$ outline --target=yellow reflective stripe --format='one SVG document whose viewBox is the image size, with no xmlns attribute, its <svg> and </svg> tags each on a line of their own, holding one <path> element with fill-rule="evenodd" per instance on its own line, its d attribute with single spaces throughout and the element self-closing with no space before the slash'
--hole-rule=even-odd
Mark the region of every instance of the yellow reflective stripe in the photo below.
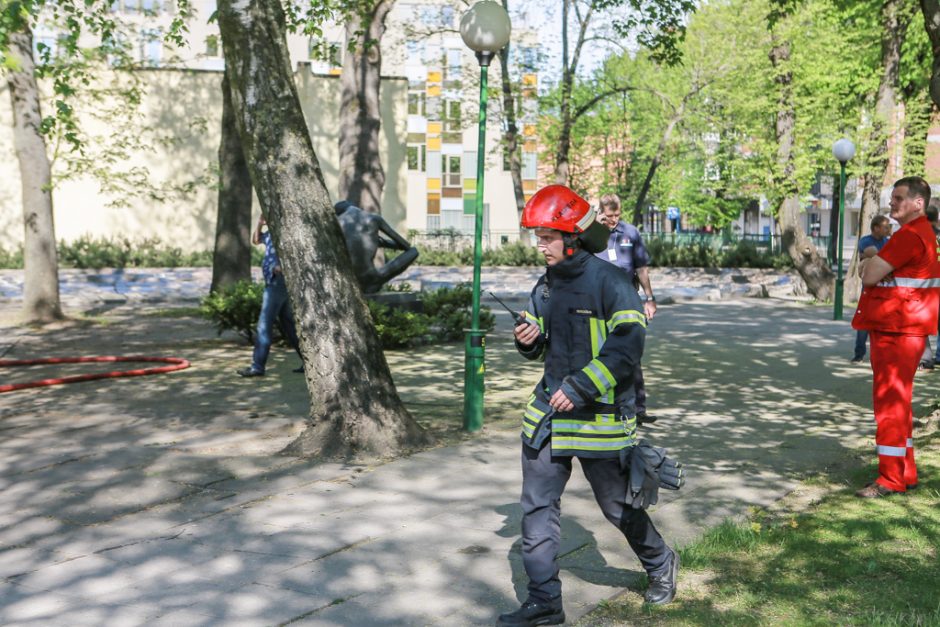
<svg viewBox="0 0 940 627">
<path fill-rule="evenodd" d="M 606 324 L 602 320 L 595 318 L 590 318 L 590 331 L 592 347 L 592 358 L 597 356 L 606 340 L 607 332 Z M 609 390 L 594 399 L 609 404 L 613 403 L 613 391 Z"/>
<path fill-rule="evenodd" d="M 621 438 L 605 438 L 601 439 L 579 438 L 575 437 L 571 438 L 560 437 L 553 433 L 552 440 L 552 446 L 553 450 L 618 450 L 632 445 L 636 442 L 635 438 L 629 438 L 625 436 Z"/>
<path fill-rule="evenodd" d="M 612 331 L 621 324 L 630 323 L 640 324 L 642 327 L 647 328 L 645 313 L 635 310 L 625 310 L 621 311 L 615 312 L 607 322 L 608 331 Z"/>
<path fill-rule="evenodd" d="M 544 323 L 543 318 L 537 316 L 533 313 L 527 310 L 524 312 L 527 320 L 533 321 L 537 323 L 541 332 L 544 333 Z"/>
<path fill-rule="evenodd" d="M 564 421 L 552 420 L 552 429 L 554 433 L 563 432 L 574 432 L 580 434 L 587 434 L 594 433 L 598 434 L 609 433 L 624 433 L 624 428 L 622 424 L 572 421 Z"/>
<path fill-rule="evenodd" d="M 582 369 L 592 381 L 601 395 L 605 394 L 611 389 L 616 386 L 616 380 L 606 366 L 599 359 L 593 359 L 589 364 Z"/>
</svg>

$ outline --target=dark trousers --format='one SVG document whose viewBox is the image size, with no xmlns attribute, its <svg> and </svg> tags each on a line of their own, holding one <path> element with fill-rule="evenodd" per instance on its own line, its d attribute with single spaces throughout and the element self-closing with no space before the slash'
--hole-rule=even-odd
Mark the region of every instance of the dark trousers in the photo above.
<svg viewBox="0 0 940 627">
<path fill-rule="evenodd" d="M 866 353 L 866 344 L 868 340 L 868 332 L 863 330 L 857 330 L 853 359 L 862 359 Z"/>
<path fill-rule="evenodd" d="M 560 500 L 572 470 L 572 457 L 552 456 L 550 440 L 539 452 L 523 444 L 521 457 L 523 473 L 521 504 L 523 510 L 522 531 L 522 550 L 524 566 L 529 579 L 528 590 L 530 599 L 543 602 L 555 600 L 561 597 L 561 585 L 557 560 L 561 538 Z M 579 458 L 582 469 L 593 490 L 597 503 L 607 519 L 621 531 L 649 575 L 654 576 L 660 575 L 667 565 L 669 553 L 666 545 L 645 510 L 637 510 L 625 504 L 627 477 L 620 472 L 619 460 Z"/>
</svg>

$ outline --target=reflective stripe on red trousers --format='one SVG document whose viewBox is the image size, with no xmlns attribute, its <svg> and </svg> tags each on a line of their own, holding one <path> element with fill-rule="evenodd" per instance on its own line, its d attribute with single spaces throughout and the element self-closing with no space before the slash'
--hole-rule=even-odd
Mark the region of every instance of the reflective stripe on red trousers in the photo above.
<svg viewBox="0 0 940 627">
<path fill-rule="evenodd" d="M 912 396 L 914 378 L 925 346 L 926 336 L 896 334 L 870 331 L 870 350 L 873 375 L 873 407 L 877 427 L 876 440 L 879 462 L 879 477 L 877 482 L 884 487 L 897 491 L 906 491 L 906 486 L 916 484 L 917 478 L 912 437 L 913 433 Z"/>
</svg>

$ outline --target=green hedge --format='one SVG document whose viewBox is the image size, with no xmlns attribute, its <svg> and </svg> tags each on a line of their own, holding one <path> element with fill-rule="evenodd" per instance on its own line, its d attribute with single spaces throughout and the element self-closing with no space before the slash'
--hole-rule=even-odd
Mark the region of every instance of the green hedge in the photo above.
<svg viewBox="0 0 940 627">
<path fill-rule="evenodd" d="M 57 247 L 59 266 L 63 268 L 93 269 L 110 268 L 145 267 L 173 268 L 178 267 L 211 267 L 213 255 L 212 250 L 184 253 L 181 248 L 168 245 L 156 238 L 137 239 L 93 237 L 85 235 L 72 242 L 60 241 Z M 21 246 L 11 253 L 0 247 L 0 268 L 11 269 L 23 269 L 23 250 Z M 259 247 L 252 247 L 252 265 L 260 265 L 263 253 Z"/>
<path fill-rule="evenodd" d="M 408 347 L 423 344 L 463 340 L 465 329 L 471 326 L 472 291 L 469 285 L 463 284 L 452 288 L 446 288 L 420 293 L 424 311 L 419 313 L 391 307 L 371 300 L 367 301 L 380 341 L 385 349 Z M 260 283 L 241 281 L 204 298 L 200 307 L 200 314 L 214 324 L 220 334 L 227 330 L 234 330 L 251 342 L 260 313 L 264 286 Z M 481 306 L 480 319 L 480 328 L 489 333 L 495 326 L 495 318 L 489 307 Z M 409 291 L 399 287 L 396 291 Z"/>
</svg>

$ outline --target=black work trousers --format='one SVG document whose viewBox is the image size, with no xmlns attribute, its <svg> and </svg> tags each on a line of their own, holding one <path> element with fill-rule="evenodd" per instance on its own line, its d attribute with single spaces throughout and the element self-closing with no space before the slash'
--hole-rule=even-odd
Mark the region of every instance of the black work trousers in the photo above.
<svg viewBox="0 0 940 627">
<path fill-rule="evenodd" d="M 560 500 L 572 470 L 572 458 L 567 456 L 552 456 L 550 440 L 538 451 L 522 444 L 523 484 L 521 502 L 523 511 L 522 530 L 522 550 L 524 566 L 529 579 L 528 590 L 530 600 L 544 602 L 559 599 L 561 595 L 561 585 L 557 560 L 561 539 Z M 593 490 L 597 503 L 607 519 L 621 531 L 649 575 L 658 576 L 666 569 L 669 554 L 668 548 L 645 510 L 635 509 L 625 504 L 627 477 L 621 473 L 618 459 L 579 458 L 582 469 Z"/>
</svg>

